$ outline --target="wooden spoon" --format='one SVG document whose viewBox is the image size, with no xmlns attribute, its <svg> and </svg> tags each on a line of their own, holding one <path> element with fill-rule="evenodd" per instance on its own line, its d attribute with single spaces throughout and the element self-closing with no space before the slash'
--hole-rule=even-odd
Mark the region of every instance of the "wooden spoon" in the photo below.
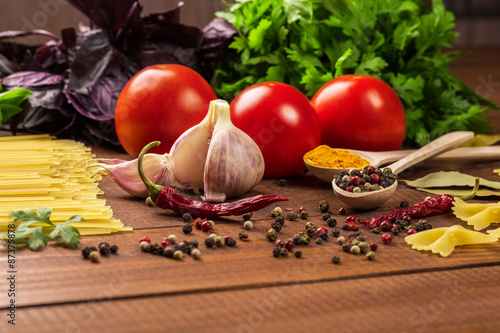
<svg viewBox="0 0 500 333">
<path fill-rule="evenodd" d="M 473 132 L 458 131 L 446 134 L 433 141 L 398 161 L 388 166 L 393 173 L 397 174 L 409 167 L 435 155 L 471 140 L 474 136 Z M 335 183 L 333 179 L 332 184 L 335 195 L 343 202 L 354 208 L 363 209 L 369 209 L 377 207 L 389 199 L 393 195 L 397 188 L 397 181 L 392 185 L 384 189 L 370 192 L 353 193 L 340 189 Z"/>
<path fill-rule="evenodd" d="M 485 147 L 463 147 L 455 148 L 432 157 L 429 159 L 439 161 L 453 161 L 462 162 L 482 160 L 500 160 L 500 146 L 487 146 Z M 406 156 L 416 151 L 417 150 L 403 150 L 376 152 L 356 150 L 349 150 L 349 152 L 357 155 L 367 160 L 373 166 L 378 167 L 397 161 Z M 322 180 L 329 183 L 342 171 L 346 171 L 346 169 L 320 167 L 309 164 L 305 158 L 304 161 L 308 169 L 313 175 Z"/>
</svg>

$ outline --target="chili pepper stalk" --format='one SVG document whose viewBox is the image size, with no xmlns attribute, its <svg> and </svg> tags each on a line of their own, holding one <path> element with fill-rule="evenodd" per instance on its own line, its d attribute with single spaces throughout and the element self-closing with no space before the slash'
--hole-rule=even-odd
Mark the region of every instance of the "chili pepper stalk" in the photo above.
<svg viewBox="0 0 500 333">
<path fill-rule="evenodd" d="M 408 207 L 402 207 L 389 212 L 389 213 L 360 222 L 362 224 L 369 228 L 379 227 L 383 221 L 393 222 L 394 220 L 406 216 L 413 218 L 419 218 L 452 211 L 454 196 L 447 194 L 442 194 Z M 471 192 L 467 195 L 459 198 L 465 201 L 472 199 L 476 194 L 479 187 L 479 178 L 476 176 L 474 187 Z"/>
<path fill-rule="evenodd" d="M 238 215 L 259 210 L 272 204 L 278 201 L 288 201 L 288 198 L 277 195 L 259 195 L 245 198 L 231 202 L 217 204 L 213 204 L 206 202 L 197 201 L 186 198 L 181 195 L 176 193 L 172 188 L 155 184 L 144 174 L 142 166 L 142 160 L 147 151 L 151 148 L 160 144 L 160 142 L 156 141 L 145 146 L 138 157 L 138 172 L 148 191 L 149 195 L 157 207 L 165 209 L 169 209 L 180 215 L 188 213 L 195 217 L 212 218 L 220 216 Z"/>
</svg>

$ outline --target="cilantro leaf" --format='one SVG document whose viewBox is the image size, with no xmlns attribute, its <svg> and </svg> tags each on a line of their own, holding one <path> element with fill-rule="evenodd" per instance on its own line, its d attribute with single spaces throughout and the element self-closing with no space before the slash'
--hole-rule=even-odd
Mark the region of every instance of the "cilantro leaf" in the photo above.
<svg viewBox="0 0 500 333">
<path fill-rule="evenodd" d="M 38 210 L 38 212 L 29 209 L 25 210 L 17 210 L 9 214 L 10 216 L 15 218 L 14 222 L 22 222 L 20 221 L 29 222 L 37 222 L 44 223 L 54 226 L 50 221 L 50 217 L 52 210 L 52 208 L 49 209 L 42 205 Z"/>
<path fill-rule="evenodd" d="M 43 232 L 41 227 L 34 227 L 36 228 L 32 228 L 31 235 L 27 242 L 27 245 L 31 250 L 36 251 L 43 245 L 47 246 L 47 238 Z"/>
</svg>

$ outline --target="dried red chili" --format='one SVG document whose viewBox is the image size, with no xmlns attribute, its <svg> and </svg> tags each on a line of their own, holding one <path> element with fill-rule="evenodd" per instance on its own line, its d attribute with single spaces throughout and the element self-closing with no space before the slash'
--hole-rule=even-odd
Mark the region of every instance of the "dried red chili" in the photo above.
<svg viewBox="0 0 500 333">
<path fill-rule="evenodd" d="M 273 203 L 280 201 L 288 201 L 288 198 L 277 195 L 259 195 L 238 200 L 232 202 L 217 204 L 213 204 L 206 202 L 195 201 L 178 194 L 171 188 L 155 184 L 147 178 L 143 171 L 142 162 L 145 153 L 152 147 L 158 145 L 158 142 L 152 142 L 144 148 L 138 158 L 138 167 L 139 173 L 146 187 L 151 198 L 155 203 L 158 208 L 169 209 L 180 215 L 189 213 L 193 216 L 208 218 L 212 218 L 220 216 L 239 215 L 261 209 L 268 206 Z"/>
<path fill-rule="evenodd" d="M 387 221 L 392 223 L 395 219 L 403 218 L 408 216 L 412 218 L 419 218 L 448 212 L 452 210 L 454 197 L 447 194 L 442 194 L 408 207 L 401 207 L 381 216 L 375 217 L 365 221 L 358 221 L 369 228 L 374 228 L 380 226 L 383 221 Z M 479 186 L 479 179 L 476 178 L 474 187 L 471 193 L 463 197 L 459 197 L 463 200 L 468 200 L 475 196 Z"/>
</svg>

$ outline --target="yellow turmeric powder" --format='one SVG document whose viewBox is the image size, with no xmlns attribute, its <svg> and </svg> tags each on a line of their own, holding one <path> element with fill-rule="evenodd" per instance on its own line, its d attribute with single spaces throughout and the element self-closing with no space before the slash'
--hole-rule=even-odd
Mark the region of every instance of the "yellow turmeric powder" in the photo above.
<svg viewBox="0 0 500 333">
<path fill-rule="evenodd" d="M 339 169 L 360 168 L 371 165 L 368 161 L 355 154 L 351 153 L 346 149 L 334 149 L 326 145 L 321 145 L 308 152 L 304 156 L 304 161 L 311 165 L 319 167 L 323 167 Z"/>
</svg>

